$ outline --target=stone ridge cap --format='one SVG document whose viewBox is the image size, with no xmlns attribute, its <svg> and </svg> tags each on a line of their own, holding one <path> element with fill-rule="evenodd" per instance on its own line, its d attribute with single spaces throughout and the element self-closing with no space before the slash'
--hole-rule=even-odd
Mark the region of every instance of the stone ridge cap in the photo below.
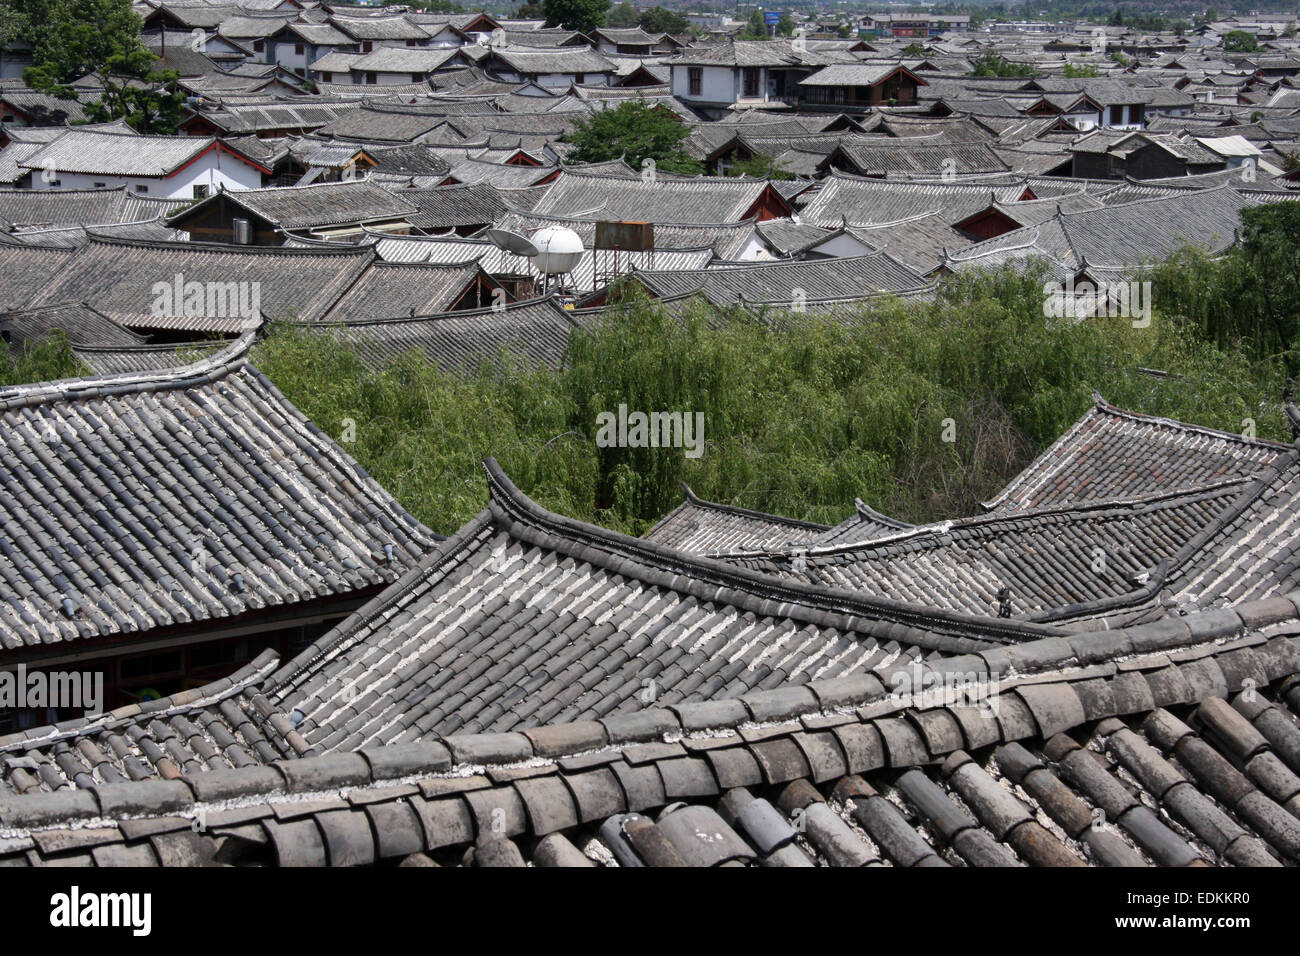
<svg viewBox="0 0 1300 956">
<path fill-rule="evenodd" d="M 1183 432 L 1189 432 L 1217 437 L 1243 445 L 1271 448 L 1281 452 L 1286 452 L 1294 449 L 1294 445 L 1261 438 L 1249 438 L 1238 433 L 1213 428 L 1166 417 L 1143 413 L 1121 408 L 1110 403 L 1099 392 L 1093 391 L 1092 396 L 1095 410 L 1114 416 Z"/>
<path fill-rule="evenodd" d="M 635 575 L 638 569 L 674 577 L 666 586 L 680 590 L 697 584 L 697 594 L 710 593 L 702 600 L 727 600 L 718 585 L 775 606 L 762 611 L 762 616 L 780 615 L 839 629 L 856 630 L 854 619 L 874 622 L 886 617 L 890 622 L 933 631 L 936 635 L 970 641 L 1014 643 L 1068 633 L 1056 627 L 975 615 L 868 596 L 861 593 L 785 579 L 684 552 L 550 512 L 533 501 L 512 483 L 493 458 L 485 460 L 491 499 L 489 508 L 496 518 L 516 528 L 528 528 L 551 539 L 549 546 L 558 550 L 584 545 L 582 559 L 617 573 Z M 905 642 L 929 650 L 926 644 L 909 637 Z M 591 553 L 597 549 L 608 556 Z"/>
<path fill-rule="evenodd" d="M 828 531 L 833 527 L 804 520 L 766 513 L 740 506 L 706 500 L 698 497 L 685 481 L 681 482 L 685 497 L 683 504 L 688 503 L 702 509 L 766 520 L 775 523 L 819 531 Z"/>
<path fill-rule="evenodd" d="M 84 717 L 0 737 L 0 753 L 16 750 L 27 750 L 33 747 L 84 736 L 130 723 L 143 716 L 154 718 L 196 710 L 239 694 L 268 675 L 279 659 L 276 650 L 268 649 L 227 677 L 202 686 L 150 701 L 130 704 L 94 717 Z"/>
<path fill-rule="evenodd" d="M 1031 620 L 1040 623 L 1048 623 L 1069 618 L 1075 619 L 1117 609 L 1139 606 L 1155 598 L 1167 579 L 1171 561 L 1167 558 L 1160 561 L 1155 568 L 1145 572 L 1148 576 L 1145 584 L 1130 592 L 1046 609 L 1022 615 L 1014 615 L 1015 619 Z"/>
<path fill-rule="evenodd" d="M 797 551 L 808 557 L 877 550 L 886 546 L 913 544 L 923 547 L 930 543 L 929 539 L 969 531 L 978 531 L 990 525 L 1001 523 L 1018 523 L 1033 519 L 1067 518 L 1115 512 L 1114 518 L 1121 519 L 1129 514 L 1157 510 L 1162 506 L 1217 497 L 1220 492 L 1239 486 L 1245 487 L 1257 481 L 1255 476 L 1234 476 L 1194 486 L 1166 490 L 1130 498 L 1085 500 L 1039 506 L 1035 508 L 991 512 L 973 516 L 902 528 L 892 533 L 861 541 L 791 548 L 729 553 L 723 556 L 730 559 L 789 556 Z"/>
<path fill-rule="evenodd" d="M 22 385 L 0 389 L 0 411 L 60 401 L 74 401 L 117 395 L 199 387 L 229 376 L 246 365 L 249 352 L 263 321 L 259 318 L 256 325 L 248 328 L 233 342 L 216 353 L 191 364 L 168 369 L 121 373 L 103 376 L 93 376 Z"/>
<path fill-rule="evenodd" d="M 949 710 L 955 703 L 916 704 L 917 698 L 933 692 L 885 675 L 858 675 L 749 693 L 733 699 L 679 704 L 587 721 L 547 725 L 516 732 L 455 735 L 406 744 L 292 758 L 251 768 L 205 771 L 172 780 L 147 779 L 75 789 L 0 796 L 0 837 L 8 838 L 55 827 L 111 825 L 112 821 L 165 815 L 200 818 L 206 807 L 229 808 L 338 798 L 370 789 L 391 789 L 399 799 L 401 787 L 423 780 L 469 778 L 487 771 L 550 767 L 555 774 L 568 772 L 560 761 L 607 754 L 615 757 L 636 744 L 667 744 L 725 738 L 747 748 L 787 728 L 792 735 L 811 731 L 824 721 L 863 725 Z M 1072 683 L 1119 679 L 1121 672 L 1155 670 L 1175 665 L 1163 651 L 1144 651 L 1138 659 L 1100 661 L 1089 665 L 1050 669 L 1041 676 L 953 671 L 952 667 L 932 673 L 941 688 L 943 675 L 997 679 L 995 691 L 1058 687 L 1070 693 Z M 1300 656 L 1300 644 L 1295 637 L 1247 637 L 1206 642 L 1212 657 L 1217 644 L 1224 654 L 1247 651 L 1264 643 L 1289 642 L 1293 665 Z M 202 796 L 205 780 L 213 781 L 215 793 L 244 776 L 252 786 L 233 799 Z M 111 791 L 116 807 L 132 806 L 128 811 L 106 812 L 100 791 Z M 1268 617 L 1263 606 L 1277 600 L 1241 607 L 1253 617 Z M 898 671 L 924 671 L 927 665 L 914 661 Z M 1291 617 L 1295 618 L 1300 592 L 1291 592 Z M 1036 722 L 1040 718 L 1031 701 L 1020 695 Z M 1076 717 L 1086 723 L 1095 716 L 1081 710 Z M 1289 679 L 1274 672 L 1268 683 Z M 509 786 L 509 779 L 491 781 L 494 786 Z"/>
</svg>

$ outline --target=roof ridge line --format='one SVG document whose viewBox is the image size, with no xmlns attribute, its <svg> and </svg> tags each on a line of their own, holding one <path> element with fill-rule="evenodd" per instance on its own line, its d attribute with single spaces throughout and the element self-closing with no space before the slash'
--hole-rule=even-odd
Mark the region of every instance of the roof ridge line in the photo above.
<svg viewBox="0 0 1300 956">
<path fill-rule="evenodd" d="M 1149 424 L 1169 427 L 1181 431 L 1190 431 L 1234 440 L 1241 443 L 1270 447 L 1283 452 L 1293 447 L 1292 443 L 1277 442 L 1267 439 L 1249 438 L 1238 433 L 1213 428 L 1166 417 L 1133 411 L 1121 408 L 1110 403 L 1099 392 L 1093 391 L 1094 406 L 1100 411 Z"/>
<path fill-rule="evenodd" d="M 863 724 L 934 711 L 949 712 L 952 705 L 943 698 L 925 702 L 955 677 L 988 681 L 993 695 L 1029 686 L 1071 685 L 1088 680 L 1118 680 L 1123 673 L 1148 671 L 1169 663 L 1167 652 L 1218 647 L 1227 655 L 1270 640 L 1251 631 L 1295 619 L 1300 592 L 1292 591 L 1280 598 L 1292 606 L 1289 613 L 1272 598 L 1174 619 L 1182 624 L 1181 633 L 1168 634 L 1164 619 L 1103 632 L 1072 634 L 1064 641 L 1049 639 L 1037 647 L 1021 646 L 933 662 L 910 657 L 884 670 L 869 670 L 836 678 L 787 683 L 771 690 L 752 690 L 738 697 L 740 713 L 704 718 L 694 701 L 593 720 L 552 722 L 503 733 L 430 734 L 405 748 L 409 758 L 401 764 L 402 774 L 380 769 L 373 760 L 386 750 L 384 745 L 341 751 L 295 755 L 264 765 L 279 772 L 276 782 L 245 796 L 275 804 L 379 786 L 461 777 L 468 771 L 531 766 L 540 759 L 558 767 L 565 759 L 594 751 L 622 751 L 640 744 L 735 735 L 745 747 L 745 730 L 787 726 L 797 729 L 820 717 L 851 716 Z M 363 782 L 290 792 L 284 785 L 283 766 L 342 754 L 360 755 L 365 769 Z M 68 822 L 67 807 L 57 801 L 44 812 L 28 812 L 6 829 L 26 834 Z M 51 791 L 33 790 L 4 798 L 2 810 L 36 810 L 36 802 L 52 798 Z M 192 797 L 178 812 L 190 817 L 217 801 L 204 799 L 181 777 Z M 587 731 L 566 747 L 543 746 L 543 739 L 572 740 L 562 729 L 577 726 Z M 121 787 L 157 786 L 158 777 L 120 782 Z M 1109 638 L 1099 654 L 1087 644 L 1100 633 Z M 599 739 L 594 746 L 589 730 L 599 723 Z M 1120 657 L 1131 665 L 1123 672 L 1114 668 Z M 145 812 L 145 816 L 178 813 L 170 809 Z M 100 805 L 91 787 L 95 807 Z"/>
<path fill-rule="evenodd" d="M 706 500 L 697 496 L 684 480 L 681 484 L 686 497 L 686 501 L 704 508 L 747 517 L 753 517 L 813 530 L 827 531 L 834 527 L 769 513 L 734 505 Z"/>
<path fill-rule="evenodd" d="M 114 375 L 90 376 L 21 385 L 0 389 L 0 410 L 27 407 L 49 401 L 70 401 L 107 395 L 192 387 L 221 379 L 243 367 L 264 319 L 260 318 L 225 348 L 192 364 L 166 369 L 119 373 Z"/>
<path fill-rule="evenodd" d="M 1161 504 L 1183 498 L 1190 499 L 1212 496 L 1214 492 L 1234 486 L 1248 484 L 1256 480 L 1255 476 L 1236 476 L 1179 489 L 1168 490 L 1129 498 L 1084 500 L 1005 512 L 992 512 L 920 525 L 913 525 L 896 533 L 865 541 L 816 546 L 798 549 L 806 555 L 820 555 L 874 548 L 907 540 L 917 540 L 930 535 L 936 536 L 974 528 L 978 529 L 1000 521 L 1020 521 L 1025 519 L 1134 509 L 1144 506 Z M 763 557 L 789 554 L 791 550 L 762 550 L 753 552 L 731 553 L 727 557 Z"/>
<path fill-rule="evenodd" d="M 94 717 L 85 717 L 52 725 L 52 732 L 40 737 L 27 736 L 23 731 L 0 738 L 0 754 L 9 749 L 30 749 L 33 745 L 47 744 L 109 728 L 145 715 L 157 717 L 198 708 L 225 700 L 240 693 L 269 673 L 271 668 L 280 658 L 274 649 L 268 648 L 228 676 L 204 685 L 146 702 L 130 704 Z"/>
<path fill-rule="evenodd" d="M 832 627 L 854 629 L 853 621 L 878 622 L 883 619 L 909 627 L 926 629 L 970 641 L 998 641 L 1014 644 L 1041 637 L 1058 636 L 1068 633 L 1060 628 L 992 618 L 909 603 L 826 586 L 818 586 L 781 578 L 681 551 L 548 511 L 517 488 L 493 458 L 484 460 L 493 512 L 571 543 L 577 538 L 593 547 L 584 548 L 582 560 L 609 568 L 625 575 L 628 561 L 647 569 L 689 576 L 691 582 L 705 587 L 730 589 L 780 605 L 770 613 L 799 619 L 810 617 Z M 904 640 L 924 650 L 929 648 L 911 637 Z M 591 551 L 598 549 L 609 553 L 606 560 Z M 711 600 L 719 600 L 716 590 Z"/>
</svg>

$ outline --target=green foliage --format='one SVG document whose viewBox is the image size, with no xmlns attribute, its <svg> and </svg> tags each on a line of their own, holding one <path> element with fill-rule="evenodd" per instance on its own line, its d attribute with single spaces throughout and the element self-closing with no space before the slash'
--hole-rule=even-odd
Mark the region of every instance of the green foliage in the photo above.
<svg viewBox="0 0 1300 956">
<path fill-rule="evenodd" d="M 1033 77 L 1037 73 L 1031 64 L 1011 61 L 990 49 L 973 61 L 971 75 L 982 77 Z"/>
<path fill-rule="evenodd" d="M 1224 35 L 1223 46 L 1225 52 L 1245 53 L 1258 51 L 1260 47 L 1257 39 L 1253 34 L 1243 30 L 1233 30 Z"/>
<path fill-rule="evenodd" d="M 737 39 L 744 40 L 769 40 L 771 35 L 764 18 L 763 10 L 759 8 L 752 12 L 743 30 L 737 35 Z"/>
<path fill-rule="evenodd" d="M 1089 64 L 1081 65 L 1076 65 L 1067 63 L 1064 68 L 1064 76 L 1067 78 L 1091 78 L 1098 77 L 1100 73 L 1099 69 L 1094 65 Z"/>
<path fill-rule="evenodd" d="M 35 343 L 27 343 L 13 355 L 8 347 L 0 344 L 0 387 L 21 384 L 52 381 L 86 375 L 90 372 L 73 353 L 65 333 L 59 331 Z"/>
<path fill-rule="evenodd" d="M 1110 54 L 1111 60 L 1123 66 L 1128 66 L 1130 62 L 1129 58 L 1125 54 L 1117 50 Z"/>
<path fill-rule="evenodd" d="M 521 370 L 462 381 L 444 374 L 415 352 L 376 369 L 335 338 L 289 326 L 275 326 L 257 347 L 252 360 L 316 425 L 337 440 L 350 437 L 349 421 L 355 423 L 355 441 L 339 443 L 409 510 L 439 532 L 449 533 L 482 509 L 487 495 L 481 460 L 495 456 L 517 481 L 550 507 L 574 514 L 594 514 L 590 491 L 595 484 L 593 451 L 567 432 L 572 413 L 556 375 Z"/>
<path fill-rule="evenodd" d="M 1117 7 L 1114 13 L 1108 21 L 1108 25 L 1115 26 L 1124 26 L 1124 18 L 1121 9 Z"/>
<path fill-rule="evenodd" d="M 480 460 L 495 455 L 520 487 L 550 509 L 635 534 L 679 503 L 682 479 L 706 498 L 828 524 L 849 516 L 855 496 L 904 519 L 927 520 L 971 514 L 1086 410 L 1095 389 L 1120 406 L 1233 430 L 1252 417 L 1265 437 L 1287 437 L 1277 400 L 1281 366 L 1202 339 L 1195 324 L 1157 314 L 1147 329 L 1115 317 L 1075 323 L 1044 320 L 1043 274 L 1030 268 L 952 278 L 933 302 L 872 304 L 853 315 L 831 319 L 813 313 L 723 314 L 701 303 L 683 314 L 668 314 L 630 286 L 602 324 L 572 338 L 566 371 L 548 373 L 504 365 L 464 381 L 444 375 L 414 354 L 377 369 L 326 335 L 277 326 L 259 346 L 253 361 L 324 431 L 339 438 L 348 418 L 356 422 L 356 442 L 343 446 L 411 511 L 436 530 L 448 534 L 483 507 L 486 493 Z M 704 413 L 704 453 L 689 459 L 681 448 L 602 448 L 595 445 L 600 413 L 631 410 Z M 1139 367 L 1165 370 L 1164 378 L 1141 373 Z M 942 440 L 949 418 L 957 440 Z"/>
<path fill-rule="evenodd" d="M 925 48 L 920 44 L 913 42 L 904 49 L 902 55 L 908 57 L 920 57 L 925 55 Z"/>
<path fill-rule="evenodd" d="M 180 120 L 185 96 L 176 86 L 179 75 L 176 71 L 155 69 L 157 58 L 144 47 L 140 39 L 141 18 L 133 11 L 130 0 L 25 0 L 24 19 L 18 35 L 33 45 L 33 66 L 24 71 L 24 82 L 33 89 L 72 101 L 85 92 L 70 84 L 89 75 L 97 81 L 96 97 L 83 105 L 90 121 L 104 122 L 122 118 L 139 132 L 173 132 Z"/>
<path fill-rule="evenodd" d="M 548 17 L 546 11 L 540 2 L 528 2 L 520 5 L 513 15 L 515 18 L 529 20 L 544 20 Z"/>
<path fill-rule="evenodd" d="M 627 101 L 612 109 L 606 109 L 579 123 L 565 137 L 565 141 L 576 146 L 570 161 L 577 163 L 604 162 L 622 157 L 635 168 L 641 168 L 645 160 L 652 159 L 658 168 L 666 171 L 693 174 L 702 172 L 702 165 L 680 149 L 680 144 L 690 132 L 677 116 L 668 111 L 648 104 L 642 99 Z"/>
<path fill-rule="evenodd" d="M 796 25 L 794 20 L 788 11 L 783 11 L 775 27 L 775 34 L 784 37 L 790 37 L 794 35 L 796 29 Z"/>
<path fill-rule="evenodd" d="M 777 180 L 787 180 L 795 178 L 793 174 L 782 168 L 772 156 L 765 154 L 757 154 L 749 159 L 739 160 L 733 163 L 727 175 L 738 177 L 746 177 Z"/>
<path fill-rule="evenodd" d="M 1294 348 L 1300 341 L 1300 203 L 1286 202 L 1249 208 L 1242 211 L 1242 244 L 1215 261 L 1201 253 L 1187 251 L 1151 269 L 1152 287 L 1157 308 L 1185 317 L 1202 339 L 1258 362 L 1282 362 L 1291 376 L 1300 371 L 1300 358 Z"/>
<path fill-rule="evenodd" d="M 559 26 L 576 31 L 585 32 L 604 25 L 606 13 L 610 6 L 610 0 L 541 0 L 548 26 Z"/>
<path fill-rule="evenodd" d="M 660 6 L 656 6 L 642 13 L 638 22 L 642 29 L 651 34 L 665 33 L 674 35 L 683 34 L 691 32 L 691 24 L 685 17 L 675 11 Z"/>
<path fill-rule="evenodd" d="M 631 28 L 639 25 L 639 19 L 637 11 L 628 2 L 621 2 L 613 6 L 606 18 L 606 25 L 615 28 Z"/>
<path fill-rule="evenodd" d="M 450 0 L 383 0 L 383 5 L 404 5 L 420 11 L 432 13 L 449 13 L 455 14 L 467 12 L 464 7 Z"/>
<path fill-rule="evenodd" d="M 854 29 L 847 25 L 841 24 L 836 27 L 836 33 L 838 38 L 843 39 L 851 38 L 856 35 Z"/>
</svg>

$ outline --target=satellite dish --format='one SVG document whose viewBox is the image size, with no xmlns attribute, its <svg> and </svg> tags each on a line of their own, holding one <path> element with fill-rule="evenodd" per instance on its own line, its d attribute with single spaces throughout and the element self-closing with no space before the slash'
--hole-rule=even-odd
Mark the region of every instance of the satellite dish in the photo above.
<svg viewBox="0 0 1300 956">
<path fill-rule="evenodd" d="M 500 249 L 518 255 L 530 258 L 537 256 L 540 252 L 536 245 L 526 237 L 503 229 L 490 229 L 485 232 L 489 240 Z"/>
</svg>

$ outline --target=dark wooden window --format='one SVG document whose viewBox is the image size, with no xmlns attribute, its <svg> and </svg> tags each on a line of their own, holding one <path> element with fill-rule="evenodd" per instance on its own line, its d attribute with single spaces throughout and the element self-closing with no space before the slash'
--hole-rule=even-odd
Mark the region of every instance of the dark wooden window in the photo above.
<svg viewBox="0 0 1300 956">
<path fill-rule="evenodd" d="M 759 70 L 756 68 L 745 68 L 743 72 L 743 95 L 747 97 L 755 97 L 759 95 Z"/>
<path fill-rule="evenodd" d="M 690 67 L 688 70 L 688 87 L 689 95 L 694 96 L 702 96 L 702 67 Z"/>
</svg>

